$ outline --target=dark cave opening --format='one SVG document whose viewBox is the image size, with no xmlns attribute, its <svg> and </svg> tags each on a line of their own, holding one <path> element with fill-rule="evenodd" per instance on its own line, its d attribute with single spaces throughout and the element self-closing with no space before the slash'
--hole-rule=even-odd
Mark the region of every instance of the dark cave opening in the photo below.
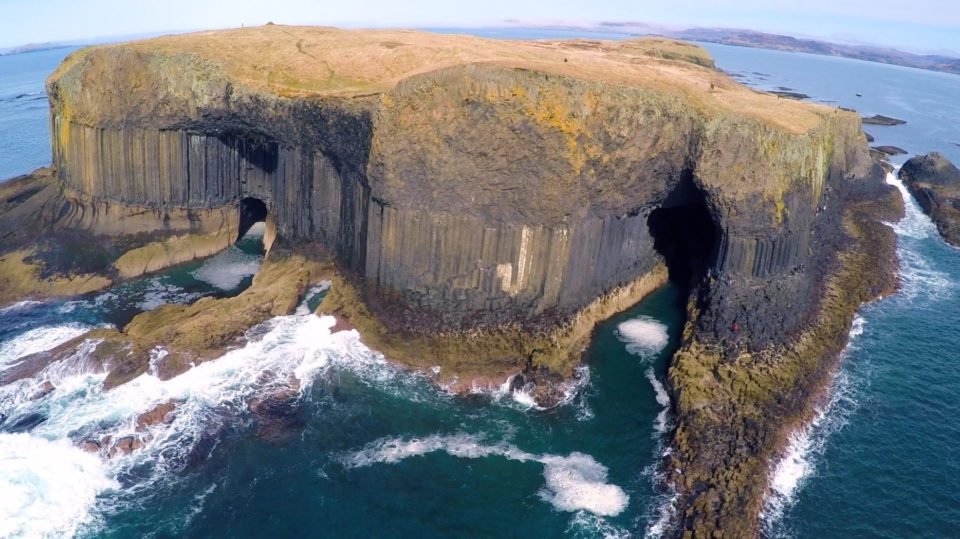
<svg viewBox="0 0 960 539">
<path fill-rule="evenodd" d="M 237 241 L 244 237 L 251 227 L 257 223 L 265 222 L 268 213 L 266 204 L 261 200 L 253 197 L 249 197 L 241 200 L 239 204 L 239 213 L 240 215 Z"/>
<path fill-rule="evenodd" d="M 718 242 L 719 230 L 715 223 L 703 193 L 696 187 L 691 177 L 686 177 L 664 202 L 661 206 L 649 215 L 647 223 L 654 242 L 654 249 L 663 256 L 668 269 L 670 279 L 673 284 L 681 288 L 686 296 L 703 280 L 716 255 L 715 248 Z"/>
</svg>

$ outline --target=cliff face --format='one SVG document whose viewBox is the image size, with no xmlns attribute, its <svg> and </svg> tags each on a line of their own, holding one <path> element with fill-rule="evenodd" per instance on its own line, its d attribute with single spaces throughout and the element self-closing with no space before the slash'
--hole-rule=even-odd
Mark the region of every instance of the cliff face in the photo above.
<svg viewBox="0 0 960 539">
<path fill-rule="evenodd" d="M 856 117 L 841 111 L 798 106 L 751 94 L 710 70 L 691 63 L 650 59 L 645 49 L 590 42 L 544 46 L 525 44 L 506 61 L 432 62 L 419 34 L 374 33 L 385 51 L 401 51 L 417 60 L 394 81 L 362 80 L 358 87 L 383 85 L 382 91 L 361 94 L 346 83 L 287 98 L 297 85 L 263 88 L 260 81 L 235 78 L 236 65 L 169 37 L 151 47 L 140 44 L 83 51 L 67 61 L 50 80 L 55 165 L 65 185 L 96 200 L 155 207 L 201 209 L 233 205 L 248 197 L 264 201 L 280 238 L 287 241 L 321 239 L 330 245 L 374 312 L 390 329 L 412 332 L 467 331 L 521 321 L 548 326 L 569 317 L 601 295 L 647 274 L 660 259 L 648 221 L 657 208 L 704 207 L 709 216 L 704 260 L 717 274 L 764 280 L 801 270 L 810 255 L 811 227 L 825 189 L 864 159 Z M 671 69 L 694 82 L 663 89 L 642 79 L 604 80 L 583 67 L 587 54 L 615 60 L 624 68 L 640 62 Z M 349 32 L 297 29 L 299 41 L 288 43 L 323 63 L 331 52 L 305 48 L 303 38 L 334 39 Z M 455 37 L 447 44 L 464 55 L 475 54 L 475 40 Z M 771 117 L 754 117 L 742 100 L 758 100 Z M 266 28 L 258 36 L 282 31 Z"/>
<path fill-rule="evenodd" d="M 522 370 L 535 379 L 569 375 L 595 323 L 624 309 L 670 277 L 692 291 L 685 345 L 670 376 L 681 427 L 675 444 L 697 483 L 682 484 L 681 525 L 701 533 L 756 531 L 749 510 L 762 494 L 763 460 L 773 454 L 786 414 L 752 419 L 762 434 L 741 449 L 728 438 L 697 435 L 740 421 L 740 407 L 767 404 L 769 395 L 740 394 L 704 417 L 704 403 L 731 395 L 717 365 L 794 343 L 817 324 L 825 301 L 822 286 L 837 270 L 837 252 L 853 241 L 848 206 L 886 193 L 871 163 L 856 114 L 751 92 L 710 68 L 710 59 L 697 47 L 660 40 L 540 42 L 511 42 L 393 31 L 351 31 L 267 26 L 259 29 L 193 34 L 75 52 L 48 80 L 56 177 L 42 180 L 58 201 L 84 208 L 114 208 L 124 219 L 97 220 L 84 229 L 100 238 L 116 234 L 117 222 L 145 215 L 143 227 L 163 231 L 153 242 L 109 253 L 114 278 L 135 275 L 187 257 L 149 255 L 181 252 L 176 242 L 196 242 L 197 237 L 235 238 L 252 220 L 264 218 L 285 250 L 318 242 L 332 252 L 341 276 L 321 306 L 356 325 L 367 342 L 394 359 L 420 367 L 442 366 L 444 377 L 499 377 Z M 782 380 L 787 401 L 803 404 L 828 370 L 822 360 L 832 347 L 806 347 L 803 375 Z M 711 490 L 745 454 L 758 480 L 734 487 L 738 510 L 711 501 Z M 775 372 L 772 362 L 757 360 L 759 372 Z M 845 301 L 837 328 L 856 305 Z M 23 181 L 22 193 L 41 182 L 37 177 Z M 715 440 L 735 455 L 710 449 Z"/>
</svg>

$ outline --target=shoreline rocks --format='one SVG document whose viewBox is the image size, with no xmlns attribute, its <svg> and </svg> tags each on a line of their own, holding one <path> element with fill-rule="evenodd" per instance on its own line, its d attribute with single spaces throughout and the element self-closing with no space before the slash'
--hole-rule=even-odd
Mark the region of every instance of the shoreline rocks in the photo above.
<svg viewBox="0 0 960 539">
<path fill-rule="evenodd" d="M 869 117 L 863 117 L 861 120 L 863 124 L 867 125 L 890 126 L 894 126 L 906 124 L 906 121 L 882 115 L 876 115 Z"/>
<path fill-rule="evenodd" d="M 878 146 L 872 147 L 872 149 L 883 154 L 887 156 L 892 156 L 903 155 L 907 154 L 907 151 L 895 146 L 884 145 L 886 146 Z"/>
<path fill-rule="evenodd" d="M 911 158 L 900 169 L 899 176 L 922 209 L 933 221 L 941 235 L 949 244 L 960 247 L 960 170 L 942 155 L 936 152 Z"/>
<path fill-rule="evenodd" d="M 52 256 L 58 249 L 42 249 L 42 271 L 71 274 L 107 266 L 110 280 L 157 268 L 149 260 L 169 261 L 205 250 L 175 238 L 204 231 L 232 242 L 245 206 L 266 214 L 274 246 L 248 290 L 233 298 L 164 307 L 138 316 L 121 330 L 100 330 L 96 356 L 112 388 L 146 371 L 157 346 L 168 352 L 155 366 L 160 377 L 172 377 L 243 342 L 245 328 L 271 317 L 292 312 L 308 284 L 333 267 L 319 262 L 332 259 L 337 277 L 317 311 L 334 315 L 390 359 L 425 372 L 439 366 L 438 383 L 516 376 L 515 382 L 549 404 L 557 399 L 557 382 L 570 378 L 596 323 L 625 309 L 671 278 L 690 290 L 688 326 L 668 378 L 679 424 L 673 440 L 678 467 L 679 528 L 700 536 L 755 536 L 767 460 L 779 449 L 785 426 L 809 411 L 812 391 L 832 367 L 858 303 L 887 290 L 892 231 L 878 223 L 889 211 L 860 211 L 892 193 L 868 153 L 857 114 L 750 91 L 710 67 L 708 55 L 698 47 L 661 40 L 512 42 L 413 32 L 338 30 L 273 26 L 178 36 L 81 50 L 69 57 L 48 80 L 55 174 L 35 185 L 26 180 L 0 210 L 0 221 L 43 205 L 37 195 L 78 215 L 65 221 L 57 211 L 41 215 L 61 232 L 81 222 L 87 239 L 111 234 L 119 222 L 142 224 L 134 244 L 114 241 L 95 259 Z M 296 403 L 284 389 L 251 402 L 250 411 L 286 424 Z M 136 450 L 141 438 L 100 442 L 112 454 Z M 272 68 L 268 80 L 249 64 L 252 57 Z M 308 256 L 313 245 L 328 258 Z"/>
</svg>

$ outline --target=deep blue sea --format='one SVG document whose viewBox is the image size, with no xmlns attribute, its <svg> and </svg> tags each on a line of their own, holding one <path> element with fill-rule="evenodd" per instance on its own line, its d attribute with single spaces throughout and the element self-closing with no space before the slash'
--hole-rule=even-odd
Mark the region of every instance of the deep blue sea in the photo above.
<svg viewBox="0 0 960 539">
<path fill-rule="evenodd" d="M 659 488 L 655 469 L 670 423 L 662 380 L 680 331 L 682 300 L 669 284 L 630 310 L 599 326 L 568 400 L 556 409 L 538 410 L 524 393 L 486 392 L 455 398 L 423 378 L 392 366 L 350 332 L 330 333 L 332 319 L 309 314 L 324 291 L 319 287 L 296 314 L 274 319 L 257 328 L 258 340 L 172 380 L 162 382 L 149 373 L 109 393 L 99 390 L 103 374 L 84 372 L 79 361 L 48 369 L 34 378 L 0 388 L 0 537 L 627 537 L 659 534 L 671 495 Z M 829 401 L 811 427 L 794 438 L 788 458 L 776 463 L 764 518 L 764 534 L 775 537 L 951 537 L 960 525 L 960 365 L 953 365 L 960 352 L 960 252 L 945 245 L 909 199 L 907 217 L 897 224 L 903 291 L 862 309 Z M 894 144 L 914 153 L 938 150 L 960 163 L 960 77 L 827 57 L 708 45 L 721 68 L 762 89 L 789 87 L 824 102 L 908 120 L 902 127 L 867 127 L 880 144 Z M 98 326 L 123 324 L 137 313 L 167 303 L 234 294 L 247 286 L 260 261 L 256 231 L 242 243 L 219 255 L 76 299 L 22 303 L 0 309 L 0 369 Z M 50 163 L 43 80 L 70 49 L 0 57 L 0 179 Z M 74 443 L 91 436 L 132 434 L 136 415 L 170 399 L 180 403 L 170 424 L 151 427 L 145 448 L 128 456 L 103 458 L 81 451 Z M 286 436 L 263 438 L 247 402 L 290 376 L 300 383 L 298 407 Z M 30 399 L 46 380 L 57 388 L 41 399 Z M 514 37 L 570 37 L 527 32 Z"/>
</svg>

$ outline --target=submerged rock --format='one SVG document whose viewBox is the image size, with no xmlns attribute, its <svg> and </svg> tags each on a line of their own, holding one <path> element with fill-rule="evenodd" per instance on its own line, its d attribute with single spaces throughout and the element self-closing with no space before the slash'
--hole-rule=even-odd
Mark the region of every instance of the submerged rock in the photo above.
<svg viewBox="0 0 960 539">
<path fill-rule="evenodd" d="M 925 213 L 932 219 L 941 235 L 948 243 L 960 247 L 960 171 L 941 154 L 935 152 L 926 155 L 914 157 L 906 162 L 900 169 L 899 176 Z"/>
<path fill-rule="evenodd" d="M 108 458 L 113 458 L 117 456 L 123 456 L 128 455 L 141 448 L 145 445 L 144 441 L 138 436 L 134 435 L 128 435 L 118 439 L 112 444 L 107 452 Z"/>
<path fill-rule="evenodd" d="M 137 417 L 135 423 L 137 431 L 142 431 L 151 426 L 162 423 L 170 423 L 173 419 L 173 413 L 177 407 L 177 403 L 172 401 L 159 404 L 148 411 L 141 414 Z"/>
<path fill-rule="evenodd" d="M 906 121 L 881 115 L 875 115 L 871 117 L 862 117 L 862 123 L 868 125 L 891 126 L 902 125 L 907 123 Z"/>
<path fill-rule="evenodd" d="M 876 146 L 872 148 L 872 149 L 877 151 L 888 156 L 905 155 L 907 151 L 895 146 L 884 145 L 886 146 Z"/>
<path fill-rule="evenodd" d="M 90 453 L 98 453 L 102 448 L 101 442 L 97 440 L 93 439 L 85 439 L 78 442 L 77 446 L 84 451 Z"/>
<path fill-rule="evenodd" d="M 37 426 L 47 421 L 48 417 L 40 412 L 33 412 L 20 416 L 16 416 L 10 421 L 4 422 L 2 430 L 9 433 L 19 433 L 28 432 Z"/>
<path fill-rule="evenodd" d="M 49 381 L 44 381 L 34 394 L 29 398 L 32 400 L 37 400 L 41 399 L 45 397 L 51 393 L 56 389 L 54 385 Z"/>
<path fill-rule="evenodd" d="M 257 419 L 256 435 L 261 438 L 275 441 L 283 439 L 296 432 L 305 424 L 298 415 L 300 408 L 300 385 L 298 380 L 293 377 L 284 381 L 280 387 L 273 387 L 264 394 L 253 398 L 248 401 L 248 408 Z"/>
</svg>

